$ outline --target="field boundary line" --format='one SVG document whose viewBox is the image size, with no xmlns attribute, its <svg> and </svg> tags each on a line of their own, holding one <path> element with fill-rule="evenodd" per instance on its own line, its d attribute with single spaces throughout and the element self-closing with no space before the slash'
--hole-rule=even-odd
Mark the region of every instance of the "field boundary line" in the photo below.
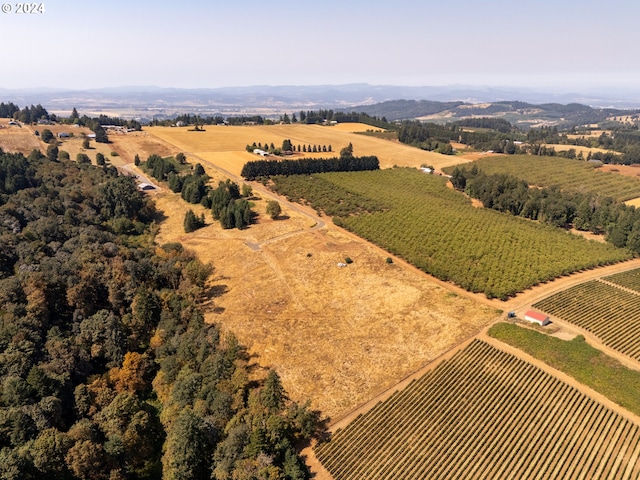
<svg viewBox="0 0 640 480">
<path fill-rule="evenodd" d="M 576 379 L 517 348 L 502 342 L 499 340 L 489 336 L 485 331 L 477 336 L 481 340 L 486 342 L 499 349 L 531 364 L 581 392 L 606 407 L 619 414 L 640 427 L 640 417 L 621 406 L 600 393 L 583 384 Z"/>
<path fill-rule="evenodd" d="M 412 381 L 421 377 L 431 370 L 452 357 L 459 351 L 466 347 L 479 337 L 480 331 L 477 331 L 471 336 L 450 348 L 414 372 L 406 376 L 392 386 L 382 391 L 368 401 L 361 404 L 334 421 L 330 422 L 328 428 L 330 432 L 334 432 L 338 429 L 343 428 L 354 420 L 358 416 L 367 412 L 377 404 L 389 398 L 394 393 L 407 387 Z M 483 330 L 489 328 L 483 326 Z"/>
</svg>

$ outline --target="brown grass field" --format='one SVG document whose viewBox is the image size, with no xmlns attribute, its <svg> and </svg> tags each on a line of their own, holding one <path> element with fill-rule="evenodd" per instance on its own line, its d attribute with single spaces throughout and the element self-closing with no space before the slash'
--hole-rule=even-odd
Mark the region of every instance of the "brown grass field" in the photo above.
<svg viewBox="0 0 640 480">
<path fill-rule="evenodd" d="M 553 147 L 557 151 L 567 151 L 573 149 L 578 153 L 582 152 L 585 159 L 589 153 L 613 153 L 617 155 L 619 154 L 610 150 L 599 148 L 595 148 L 580 146 L 573 145 L 555 144 L 548 144 L 547 147 Z"/>
<path fill-rule="evenodd" d="M 342 148 L 352 142 L 354 150 L 356 156 L 377 155 L 380 161 L 381 168 L 388 168 L 394 165 L 416 167 L 426 163 L 438 169 L 461 162 L 457 157 L 424 151 L 397 143 L 369 136 L 352 133 L 373 128 L 371 126 L 359 124 L 340 124 L 333 126 L 291 124 L 287 125 L 253 126 L 206 126 L 206 132 L 194 132 L 185 127 L 181 128 L 171 127 L 155 127 L 144 130 L 164 141 L 172 144 L 180 151 L 191 152 L 216 163 L 237 176 L 245 162 L 257 159 L 256 155 L 246 152 L 245 146 L 254 142 L 271 143 L 279 147 L 284 139 L 290 139 L 294 145 L 331 145 L 333 153 L 299 154 L 303 156 L 327 157 L 336 155 Z"/>
<path fill-rule="evenodd" d="M 286 208 L 283 213 L 288 219 L 274 221 L 262 214 L 259 223 L 243 231 L 224 231 L 216 223 L 187 236 L 182 229 L 183 212 L 189 207 L 172 194 L 157 196 L 158 206 L 168 217 L 161 225 L 158 243 L 178 241 L 216 267 L 211 289 L 221 296 L 213 298 L 207 310 L 207 318 L 234 332 L 261 366 L 276 368 L 291 398 L 301 401 L 311 398 L 313 407 L 335 419 L 371 398 L 478 331 L 498 316 L 497 309 L 476 302 L 470 298 L 450 292 L 425 276 L 399 265 L 385 263 L 385 254 L 378 249 L 334 227 L 311 231 L 310 219 Z M 251 250 L 244 242 L 259 242 L 297 231 L 298 233 L 264 245 L 258 251 Z M 336 265 L 349 255 L 355 262 L 344 269 Z M 256 211 L 264 212 L 263 200 L 256 204 Z"/>
<path fill-rule="evenodd" d="M 582 138 L 598 137 L 603 133 L 610 135 L 612 131 L 604 130 L 591 130 L 586 134 L 569 134 L 568 133 L 567 138 L 571 139 Z"/>
<path fill-rule="evenodd" d="M 24 126 L 16 126 L 8 125 L 9 119 L 0 119 L 0 146 L 5 152 L 16 153 L 20 152 L 27 155 L 34 149 L 41 149 L 43 144 L 29 127 Z"/>
</svg>

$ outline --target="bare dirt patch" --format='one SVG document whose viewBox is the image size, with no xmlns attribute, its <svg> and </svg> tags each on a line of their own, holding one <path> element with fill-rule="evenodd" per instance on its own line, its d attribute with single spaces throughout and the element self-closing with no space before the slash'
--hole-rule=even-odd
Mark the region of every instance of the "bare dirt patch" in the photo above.
<svg viewBox="0 0 640 480">
<path fill-rule="evenodd" d="M 603 164 L 599 169 L 606 172 L 611 172 L 616 173 L 627 176 L 636 177 L 640 177 L 640 164 L 629 165 L 607 164 Z"/>
</svg>

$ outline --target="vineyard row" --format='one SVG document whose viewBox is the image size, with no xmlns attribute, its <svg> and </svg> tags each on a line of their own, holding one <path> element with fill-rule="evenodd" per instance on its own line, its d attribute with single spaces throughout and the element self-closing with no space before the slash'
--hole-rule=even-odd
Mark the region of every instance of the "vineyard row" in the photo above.
<svg viewBox="0 0 640 480">
<path fill-rule="evenodd" d="M 576 478 L 607 478 L 618 479 L 637 478 L 640 473 L 640 431 L 639 427 L 570 386 L 541 370 L 484 342 L 476 340 L 469 346 L 431 371 L 334 434 L 330 441 L 316 447 L 316 455 L 336 480 L 427 478 L 431 479 Z"/>
</svg>

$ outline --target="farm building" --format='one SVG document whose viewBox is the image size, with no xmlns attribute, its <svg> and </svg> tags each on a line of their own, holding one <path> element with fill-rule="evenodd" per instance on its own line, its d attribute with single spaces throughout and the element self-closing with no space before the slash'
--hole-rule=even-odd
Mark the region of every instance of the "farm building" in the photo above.
<svg viewBox="0 0 640 480">
<path fill-rule="evenodd" d="M 525 313 L 524 318 L 526 320 L 539 325 L 544 326 L 549 325 L 550 321 L 549 317 L 541 313 L 530 310 Z"/>
</svg>

